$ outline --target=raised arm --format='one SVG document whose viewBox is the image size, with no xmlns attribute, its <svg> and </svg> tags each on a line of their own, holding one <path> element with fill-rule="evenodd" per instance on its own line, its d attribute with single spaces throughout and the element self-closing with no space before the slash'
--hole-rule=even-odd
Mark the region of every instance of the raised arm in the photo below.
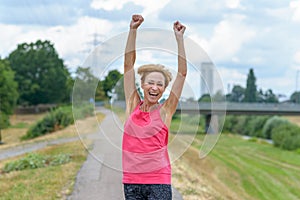
<svg viewBox="0 0 300 200">
<path fill-rule="evenodd" d="M 179 99 L 181 95 L 185 80 L 187 73 L 187 64 L 184 45 L 184 39 L 183 37 L 186 27 L 180 23 L 181 22 L 176 21 L 173 26 L 174 34 L 175 32 L 175 37 L 177 42 L 178 54 L 178 71 L 168 99 L 167 99 L 165 104 L 164 107 L 168 114 L 172 115 L 175 113 Z"/>
<path fill-rule="evenodd" d="M 136 90 L 135 81 L 134 65 L 136 57 L 136 42 L 137 28 L 141 25 L 144 20 L 142 16 L 140 15 L 133 15 L 130 24 L 130 28 L 126 45 L 125 53 L 124 66 L 124 89 L 126 105 L 126 112 L 127 116 L 129 115 L 140 101 L 140 98 Z"/>
</svg>

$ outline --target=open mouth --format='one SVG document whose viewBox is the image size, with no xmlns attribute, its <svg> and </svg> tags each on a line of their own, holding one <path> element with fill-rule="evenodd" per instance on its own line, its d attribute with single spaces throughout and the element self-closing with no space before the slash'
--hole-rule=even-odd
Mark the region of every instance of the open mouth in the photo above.
<svg viewBox="0 0 300 200">
<path fill-rule="evenodd" d="M 155 96 L 155 97 L 159 95 L 158 93 L 153 93 L 149 92 L 150 97 L 151 96 Z"/>
</svg>

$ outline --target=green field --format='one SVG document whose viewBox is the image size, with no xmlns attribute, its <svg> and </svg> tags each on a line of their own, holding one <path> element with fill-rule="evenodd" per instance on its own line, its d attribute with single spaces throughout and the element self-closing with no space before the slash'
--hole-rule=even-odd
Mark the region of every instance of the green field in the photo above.
<svg viewBox="0 0 300 200">
<path fill-rule="evenodd" d="M 260 142 L 247 141 L 236 135 L 222 134 L 217 144 L 213 150 L 209 155 L 208 158 L 213 164 L 213 172 L 218 179 L 231 190 L 231 192 L 241 199 L 277 200 L 296 200 L 300 199 L 300 155 L 299 153 L 282 150 L 274 147 L 272 145 Z M 200 147 L 203 136 L 198 136 L 199 141 L 193 144 L 198 150 Z M 201 161 L 199 161 L 201 167 Z"/>
</svg>

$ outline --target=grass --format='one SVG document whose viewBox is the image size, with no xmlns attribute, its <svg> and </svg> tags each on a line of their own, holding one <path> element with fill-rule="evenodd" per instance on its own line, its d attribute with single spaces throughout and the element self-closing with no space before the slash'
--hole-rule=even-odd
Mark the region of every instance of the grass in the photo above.
<svg viewBox="0 0 300 200">
<path fill-rule="evenodd" d="M 75 177 L 83 162 L 85 161 L 87 152 L 84 149 L 80 142 L 67 143 L 67 144 L 52 146 L 36 152 L 42 155 L 55 155 L 60 153 L 71 154 L 71 162 L 63 165 L 55 166 L 50 166 L 45 168 L 31 169 L 20 171 L 16 171 L 8 173 L 2 173 L 0 176 L 0 192 L 1 194 L 0 199 L 6 200 L 9 199 L 18 199 L 22 200 L 27 199 L 34 199 L 38 200 L 41 199 L 60 199 L 67 195 L 71 193 Z M 5 161 L 2 165 L 18 158 L 14 158 Z"/>
<path fill-rule="evenodd" d="M 255 199 L 299 199 L 300 195 L 298 191 L 300 183 L 298 180 L 300 180 L 300 156 L 294 152 L 285 151 L 274 147 L 271 145 L 263 145 L 242 140 L 238 137 L 223 135 L 211 155 L 219 164 L 223 164 L 228 169 L 238 173 L 238 184 L 231 186 L 233 190 L 241 194 L 245 192 Z M 230 177 L 224 176 L 223 180 L 227 182 L 233 182 Z"/>
<path fill-rule="evenodd" d="M 199 159 L 199 149 L 204 138 L 199 134 L 193 144 L 184 154 L 181 158 L 172 165 L 173 169 L 173 181 L 174 185 L 183 195 L 184 199 L 224 199 L 275 200 L 280 200 L 284 199 L 295 200 L 300 199 L 299 187 L 300 183 L 300 156 L 297 152 L 286 151 L 276 148 L 269 144 L 256 143 L 245 140 L 240 137 L 235 135 L 223 134 L 212 152 L 205 159 Z"/>
<path fill-rule="evenodd" d="M 175 188 L 179 190 L 185 200 L 220 199 L 234 199 L 238 200 L 242 199 L 249 200 L 281 200 L 283 199 L 296 200 L 300 199 L 299 187 L 300 183 L 300 154 L 296 151 L 288 151 L 277 148 L 267 142 L 263 142 L 259 139 L 254 139 L 246 140 L 238 135 L 226 134 L 222 134 L 213 150 L 208 156 L 203 159 L 199 159 L 199 151 L 204 139 L 204 135 L 198 134 L 191 145 L 178 160 L 172 163 L 172 181 Z M 177 119 L 173 120 L 170 130 L 173 131 L 169 138 L 172 140 L 180 126 L 184 126 L 184 130 L 189 130 L 186 132 L 202 128 L 193 125 L 194 119 L 190 118 L 184 123 Z M 299 117 L 291 119 L 295 122 L 299 121 Z"/>
<path fill-rule="evenodd" d="M 295 151 L 286 151 L 275 147 L 267 142 L 263 142 L 259 139 L 246 140 L 238 135 L 226 134 L 221 135 L 218 142 L 211 153 L 203 159 L 199 159 L 199 150 L 204 140 L 204 135 L 198 134 L 193 143 L 180 158 L 172 163 L 172 182 L 174 187 L 179 190 L 185 200 L 219 199 L 226 200 L 228 199 L 241 200 L 281 200 L 283 199 L 296 200 L 300 199 L 299 187 L 300 183 L 300 154 Z M 176 118 L 172 121 L 171 128 L 170 141 L 174 138 L 178 130 L 185 130 L 186 134 L 182 134 L 188 136 L 190 132 L 201 131 L 202 127 L 197 127 L 198 121 L 189 116 L 182 115 L 183 120 Z M 294 121 L 298 119 L 293 118 Z"/>
<path fill-rule="evenodd" d="M 45 168 L 31 169 L 20 171 L 15 171 L 8 173 L 0 173 L 0 200 L 5 200 L 9 199 L 20 200 L 28 199 L 32 200 L 57 199 L 65 199 L 72 191 L 74 184 L 75 178 L 81 166 L 86 159 L 87 153 L 84 147 L 80 141 L 72 142 L 48 147 L 35 152 L 42 155 L 56 155 L 62 153 L 71 155 L 71 162 L 57 166 L 49 166 Z M 28 141 L 20 141 L 20 137 L 25 134 L 29 126 L 19 127 L 22 122 L 31 125 L 36 121 L 43 117 L 43 115 L 32 115 L 12 116 L 12 126 L 9 128 L 4 130 L 2 134 L 5 144 L 0 146 L 0 150 L 6 148 L 11 148 L 15 146 L 47 140 L 54 140 L 60 138 L 77 137 L 76 129 L 83 135 L 91 133 L 97 130 L 97 125 L 95 121 L 100 122 L 104 119 L 104 115 L 100 113 L 95 117 L 87 118 L 76 122 L 77 126 L 72 125 L 62 130 Z M 25 155 L 16 157 L 0 161 L 0 172 L 7 163 L 19 159 Z M 85 141 L 85 144 L 90 145 L 91 141 Z"/>
</svg>

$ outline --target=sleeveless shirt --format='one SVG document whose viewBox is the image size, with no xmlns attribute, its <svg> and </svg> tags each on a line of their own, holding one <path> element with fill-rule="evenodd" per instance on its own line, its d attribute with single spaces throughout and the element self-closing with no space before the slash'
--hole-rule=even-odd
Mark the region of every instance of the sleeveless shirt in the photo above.
<svg viewBox="0 0 300 200">
<path fill-rule="evenodd" d="M 158 109 L 148 112 L 141 111 L 139 108 L 143 102 L 141 102 L 134 110 L 125 123 L 124 128 L 122 150 L 123 183 L 132 184 L 171 184 L 171 167 L 167 148 L 168 142 L 168 136 L 169 130 L 162 120 L 160 114 L 161 105 L 159 105 Z"/>
</svg>

